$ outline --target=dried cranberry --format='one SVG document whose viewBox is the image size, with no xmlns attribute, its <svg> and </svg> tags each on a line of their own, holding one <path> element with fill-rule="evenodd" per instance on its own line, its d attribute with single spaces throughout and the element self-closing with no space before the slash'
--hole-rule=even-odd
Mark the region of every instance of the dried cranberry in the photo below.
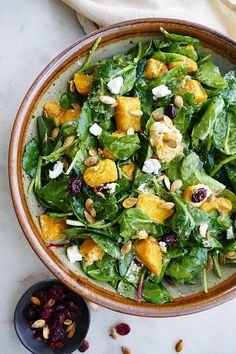
<svg viewBox="0 0 236 354">
<path fill-rule="evenodd" d="M 58 304 L 55 308 L 56 313 L 57 312 L 62 311 L 65 309 L 65 305 L 63 304 Z"/>
<path fill-rule="evenodd" d="M 55 300 L 59 300 L 61 296 L 64 292 L 64 290 L 62 286 L 58 285 L 54 285 L 49 291 L 49 297 Z"/>
<path fill-rule="evenodd" d="M 192 194 L 192 198 L 191 199 L 193 203 L 198 203 L 206 199 L 207 195 L 207 190 L 204 188 L 199 188 L 198 191 Z"/>
<path fill-rule="evenodd" d="M 177 243 L 178 241 L 177 235 L 173 234 L 169 234 L 171 235 L 166 235 L 162 236 L 161 241 L 165 242 L 169 245 Z"/>
<path fill-rule="evenodd" d="M 54 312 L 53 308 L 46 308 L 44 309 L 43 309 L 40 315 L 40 318 L 46 321 L 46 323 L 52 322 L 51 321 L 53 318 Z"/>
<path fill-rule="evenodd" d="M 63 324 L 66 318 L 66 317 L 64 312 L 60 312 L 57 316 L 57 320 L 59 324 Z"/>
<path fill-rule="evenodd" d="M 24 315 L 26 319 L 28 322 L 32 322 L 38 319 L 39 317 L 39 308 L 37 308 L 37 307 L 33 305 L 29 305 L 24 311 Z"/>
<path fill-rule="evenodd" d="M 85 339 L 78 349 L 79 352 L 84 352 L 88 350 L 89 348 L 89 342 L 86 340 Z"/>
<path fill-rule="evenodd" d="M 80 307 L 76 305 L 73 301 L 70 301 L 66 303 L 67 308 L 69 309 L 71 313 L 73 313 L 78 316 L 81 315 L 81 311 Z"/>
<path fill-rule="evenodd" d="M 168 117 L 172 119 L 176 117 L 177 111 L 176 113 L 176 108 L 174 104 L 170 104 L 166 106 L 164 112 Z"/>
<path fill-rule="evenodd" d="M 67 189 L 68 192 L 73 196 L 77 195 L 80 191 L 81 193 L 82 184 L 82 180 L 77 177 L 72 177 L 69 182 Z"/>
<path fill-rule="evenodd" d="M 51 347 L 49 348 L 55 349 L 59 349 L 63 347 L 64 346 L 63 342 L 57 341 L 52 341 L 49 346 Z"/>
<path fill-rule="evenodd" d="M 127 335 L 130 331 L 131 330 L 129 325 L 124 323 L 122 323 L 118 324 L 115 328 L 117 333 L 122 336 Z"/>
<path fill-rule="evenodd" d="M 50 330 L 50 340 L 53 342 L 60 340 L 62 340 L 64 338 L 65 334 L 65 332 L 61 324 L 57 323 L 53 325 Z"/>
<path fill-rule="evenodd" d="M 95 187 L 96 193 L 102 193 L 107 190 L 107 189 L 105 184 L 100 184 L 102 185 L 99 185 Z"/>
<path fill-rule="evenodd" d="M 47 297 L 47 292 L 45 291 L 40 290 L 40 291 L 35 292 L 34 295 L 36 297 L 42 302 L 46 302 L 48 295 Z"/>
<path fill-rule="evenodd" d="M 64 311 L 63 311 L 65 315 L 66 319 L 71 319 L 71 320 L 75 319 L 74 313 L 73 315 L 70 310 L 66 308 L 65 309 Z"/>
</svg>

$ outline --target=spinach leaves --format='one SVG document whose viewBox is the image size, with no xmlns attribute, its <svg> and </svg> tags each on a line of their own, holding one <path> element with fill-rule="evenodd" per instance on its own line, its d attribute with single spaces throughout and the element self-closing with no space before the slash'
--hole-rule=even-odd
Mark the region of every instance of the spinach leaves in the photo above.
<svg viewBox="0 0 236 354">
<path fill-rule="evenodd" d="M 37 139 L 33 139 L 26 145 L 25 150 L 23 155 L 22 166 L 23 170 L 31 177 L 35 177 L 39 154 L 40 154 L 39 150 L 39 146 L 37 141 L 35 140 Z"/>
</svg>

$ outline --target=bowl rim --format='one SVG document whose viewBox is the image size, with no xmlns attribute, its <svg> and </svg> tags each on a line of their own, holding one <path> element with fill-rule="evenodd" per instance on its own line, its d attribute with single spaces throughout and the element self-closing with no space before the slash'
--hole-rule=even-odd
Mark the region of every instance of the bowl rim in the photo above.
<svg viewBox="0 0 236 354">
<path fill-rule="evenodd" d="M 203 35 L 212 36 L 216 42 L 215 49 L 217 49 L 217 41 L 223 43 L 228 48 L 227 55 L 233 59 L 233 54 L 230 49 L 236 53 L 236 42 L 223 34 L 205 26 L 192 22 L 182 20 L 167 18 L 146 18 L 120 22 L 105 28 L 102 28 L 83 37 L 68 47 L 53 59 L 38 76 L 30 87 L 23 100 L 17 113 L 13 126 L 9 145 L 8 168 L 10 190 L 14 208 L 18 220 L 24 234 L 34 251 L 50 271 L 66 286 L 79 295 L 91 301 L 118 312 L 146 317 L 172 317 L 190 314 L 206 310 L 229 300 L 236 296 L 236 273 L 232 275 L 222 282 L 211 288 L 207 295 L 200 292 L 189 295 L 176 299 L 171 303 L 160 305 L 155 305 L 148 303 L 139 304 L 135 302 L 98 288 L 86 279 L 70 275 L 66 273 L 62 263 L 56 260 L 55 255 L 54 257 L 45 250 L 45 244 L 43 240 L 37 239 L 36 235 L 38 231 L 30 214 L 25 198 L 24 191 L 22 187 L 21 164 L 21 156 L 24 139 L 21 133 L 23 127 L 25 129 L 29 119 L 28 115 L 37 100 L 45 85 L 56 73 L 62 72 L 67 60 L 80 49 L 85 48 L 86 52 L 98 36 L 105 40 L 109 35 L 108 41 L 114 39 L 119 39 L 119 31 L 127 31 L 131 38 L 134 30 L 141 31 L 140 26 L 155 26 L 156 34 L 161 25 L 167 26 L 173 26 L 178 32 L 183 33 L 192 29 L 197 30 L 199 35 Z"/>
<path fill-rule="evenodd" d="M 61 284 L 63 283 L 58 279 L 56 278 L 50 278 L 52 279 L 47 279 L 41 280 L 33 284 L 28 288 L 24 291 L 24 292 L 20 297 L 15 307 L 13 319 L 15 332 L 19 340 L 26 349 L 30 352 L 34 354 L 38 354 L 39 352 L 32 351 L 28 346 L 27 344 L 22 338 L 18 330 L 18 327 L 16 321 L 16 317 L 19 310 L 19 307 L 27 294 L 27 293 L 32 292 L 36 285 L 40 289 L 48 287 L 46 286 Z M 86 308 L 88 316 L 87 317 L 88 324 L 82 339 L 81 343 L 79 341 L 78 347 L 80 346 L 83 341 L 84 341 L 88 333 L 90 326 L 91 320 L 91 316 L 90 311 L 88 305 L 86 301 L 83 297 L 76 293 L 74 294 L 79 297 L 83 301 L 83 306 Z M 34 292 L 36 291 L 35 289 Z M 30 300 L 29 303 L 30 305 Z M 74 348 L 73 351 L 74 353 Z M 52 352 L 53 354 L 53 349 Z"/>
</svg>

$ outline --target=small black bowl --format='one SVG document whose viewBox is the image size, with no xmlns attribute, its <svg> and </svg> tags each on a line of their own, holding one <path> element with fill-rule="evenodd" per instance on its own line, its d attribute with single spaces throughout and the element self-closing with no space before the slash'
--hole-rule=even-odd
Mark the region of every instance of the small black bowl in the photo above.
<svg viewBox="0 0 236 354">
<path fill-rule="evenodd" d="M 65 345 L 59 349 L 53 349 L 49 348 L 46 342 L 43 339 L 37 340 L 33 338 L 34 334 L 25 318 L 24 313 L 25 308 L 30 304 L 30 298 L 36 291 L 45 289 L 50 288 L 54 285 L 63 285 L 60 281 L 56 279 L 48 280 L 41 281 L 35 284 L 25 292 L 19 301 L 16 307 L 14 317 L 14 321 L 15 329 L 19 339 L 22 343 L 31 353 L 38 354 L 69 354 L 75 351 L 81 345 L 87 334 L 89 328 L 90 322 L 90 313 L 86 302 L 83 298 L 76 294 L 70 291 L 70 295 L 69 298 L 74 301 L 74 303 L 80 307 L 81 311 L 81 315 L 77 321 L 76 331 L 74 335 L 71 339 L 66 339 L 63 341 Z"/>
</svg>

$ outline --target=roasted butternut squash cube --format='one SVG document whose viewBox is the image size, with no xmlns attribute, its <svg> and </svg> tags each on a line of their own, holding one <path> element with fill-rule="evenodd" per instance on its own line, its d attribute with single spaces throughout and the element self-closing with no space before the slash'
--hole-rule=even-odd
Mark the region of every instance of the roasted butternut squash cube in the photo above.
<svg viewBox="0 0 236 354">
<path fill-rule="evenodd" d="M 85 260 L 87 264 L 87 265 L 91 265 L 96 261 L 101 260 L 105 254 L 105 253 L 101 248 L 101 247 L 96 244 L 92 239 L 86 239 L 82 244 L 79 249 L 81 255 Z"/>
<path fill-rule="evenodd" d="M 195 98 L 195 103 L 201 103 L 207 100 L 207 94 L 203 87 L 201 85 L 199 81 L 191 79 L 187 80 L 186 80 L 184 84 L 180 90 L 180 92 L 189 92 L 194 94 Z"/>
<path fill-rule="evenodd" d="M 198 69 L 197 63 L 193 60 L 191 59 L 186 56 L 182 56 L 183 58 L 183 60 L 175 62 L 171 62 L 168 64 L 168 68 L 171 69 L 175 67 L 182 66 L 180 65 L 187 64 L 188 66 L 188 71 L 189 73 L 194 72 Z"/>
<path fill-rule="evenodd" d="M 45 214 L 46 215 L 39 215 L 39 220 L 43 236 L 45 240 L 45 241 L 50 242 L 58 240 L 65 238 L 65 235 L 64 235 L 60 232 L 64 230 L 68 227 L 64 218 L 57 221 L 54 220 Z"/>
<path fill-rule="evenodd" d="M 132 111 L 139 110 L 141 109 L 141 105 L 139 99 L 135 97 L 117 97 L 116 116 L 116 121 L 117 129 L 122 130 L 120 131 L 126 132 L 129 128 L 133 128 L 135 132 L 137 132 L 141 131 L 141 116 L 137 116 L 133 114 L 132 115 Z"/>
<path fill-rule="evenodd" d="M 217 197 L 219 198 L 215 198 L 212 200 L 208 200 L 201 204 L 200 209 L 205 212 L 210 212 L 214 210 L 217 210 L 220 214 L 224 214 L 232 210 L 232 203 L 229 199 L 222 197 Z"/>
<path fill-rule="evenodd" d="M 118 178 L 118 174 L 115 162 L 109 159 L 105 159 L 105 160 L 100 161 L 98 165 L 90 167 L 88 167 L 83 176 L 85 183 L 91 187 L 95 187 L 101 184 L 115 182 Z"/>
<path fill-rule="evenodd" d="M 135 241 L 134 250 L 135 254 L 140 261 L 154 274 L 156 275 L 160 275 L 162 267 L 162 253 L 159 245 L 156 239 L 152 237 L 148 237 L 148 238 Z"/>
<path fill-rule="evenodd" d="M 129 180 L 133 180 L 134 178 L 135 164 L 132 162 L 129 163 L 122 166 L 122 170 L 126 176 Z"/>
<path fill-rule="evenodd" d="M 142 210 L 145 215 L 146 215 L 152 220 L 157 223 L 161 224 L 167 219 L 171 217 L 174 213 L 174 203 L 171 208 L 171 204 L 165 201 L 154 195 L 150 194 L 141 194 L 138 196 L 138 200 L 136 206 L 136 207 Z"/>
<path fill-rule="evenodd" d="M 80 114 L 80 110 L 78 109 L 70 109 L 66 111 L 65 111 L 64 115 L 59 119 L 59 124 L 63 124 L 67 122 L 73 121 L 78 119 Z"/>
<path fill-rule="evenodd" d="M 58 102 L 54 101 L 48 101 L 44 106 L 44 115 L 50 118 L 54 119 L 55 122 L 58 126 L 60 123 L 60 119 L 64 116 L 65 110 L 60 106 Z"/>
<path fill-rule="evenodd" d="M 74 76 L 74 81 L 77 91 L 82 95 L 88 95 L 92 87 L 93 75 L 84 74 L 80 73 L 76 73 Z"/>
<path fill-rule="evenodd" d="M 166 64 L 161 61 L 157 59 L 156 59 L 151 58 L 147 60 L 144 72 L 144 77 L 148 79 L 152 79 L 158 77 L 162 75 L 169 70 L 168 69 L 166 65 Z"/>
</svg>

